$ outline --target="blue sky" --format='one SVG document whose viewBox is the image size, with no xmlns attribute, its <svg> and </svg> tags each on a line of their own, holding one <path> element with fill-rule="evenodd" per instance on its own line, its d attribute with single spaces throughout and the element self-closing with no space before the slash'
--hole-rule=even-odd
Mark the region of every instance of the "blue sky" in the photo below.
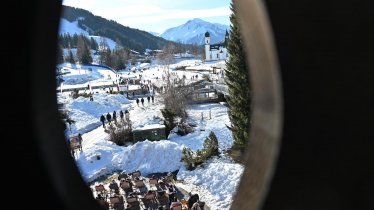
<svg viewBox="0 0 374 210">
<path fill-rule="evenodd" d="M 193 18 L 199 18 L 213 23 L 230 24 L 229 15 L 231 14 L 230 7 L 231 0 L 63 0 L 63 4 L 66 5 L 84 9 L 89 11 L 96 15 L 103 17 L 107 19 L 114 20 L 123 25 L 143 30 L 161 33 L 167 29 L 173 27 L 180 25 Z"/>
</svg>

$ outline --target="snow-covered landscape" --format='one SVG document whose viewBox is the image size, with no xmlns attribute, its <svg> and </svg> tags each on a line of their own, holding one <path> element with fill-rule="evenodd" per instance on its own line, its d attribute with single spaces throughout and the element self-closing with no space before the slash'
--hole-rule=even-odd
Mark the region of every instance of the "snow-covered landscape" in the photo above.
<svg viewBox="0 0 374 210">
<path fill-rule="evenodd" d="M 176 186 L 188 192 L 198 193 L 201 201 L 204 201 L 209 209 L 229 209 L 243 170 L 243 166 L 235 162 L 223 152 L 232 146 L 233 140 L 231 132 L 227 127 L 230 123 L 227 111 L 227 107 L 219 103 L 213 103 L 193 104 L 187 108 L 188 117 L 187 121 L 195 125 L 195 131 L 184 136 L 180 136 L 172 132 L 167 139 L 156 141 L 150 141 L 146 140 L 124 146 L 118 146 L 109 140 L 109 135 L 104 129 L 100 121 L 100 116 L 104 114 L 128 110 L 133 124 L 133 129 L 151 125 L 163 124 L 163 118 L 160 110 L 164 107 L 163 101 L 159 93 L 155 93 L 155 103 L 145 101 L 143 105 L 137 105 L 134 99 L 126 97 L 126 94 L 111 94 L 105 89 L 99 87 L 104 84 L 111 84 L 118 81 L 118 77 L 140 77 L 145 81 L 149 80 L 155 85 L 163 83 L 162 78 L 166 70 L 163 66 L 152 64 L 138 64 L 132 67 L 140 69 L 145 66 L 144 70 L 134 72 L 130 70 L 120 72 L 116 72 L 97 66 L 75 66 L 63 64 L 58 67 L 65 69 L 67 73 L 61 77 L 69 84 L 57 87 L 58 103 L 63 104 L 69 116 L 76 122 L 67 127 L 66 132 L 67 137 L 82 133 L 82 151 L 75 154 L 76 163 L 86 183 L 94 183 L 106 176 L 110 176 L 119 172 L 124 171 L 129 173 L 138 170 L 144 175 L 155 173 L 161 173 L 177 171 L 177 176 Z M 184 164 L 181 160 L 183 147 L 187 147 L 195 151 L 202 149 L 204 140 L 212 130 L 216 134 L 219 144 L 220 156 L 212 158 L 202 165 L 191 171 L 187 170 Z M 188 80 L 197 74 L 200 79 L 214 67 L 221 67 L 225 65 L 224 61 L 203 63 L 199 60 L 189 59 L 170 65 L 170 72 L 180 78 L 184 76 Z M 81 89 L 80 93 L 93 91 L 93 100 L 84 97 L 72 98 L 71 91 L 64 91 L 64 88 L 86 87 L 91 84 L 92 89 Z M 178 66 L 187 66 L 186 70 L 174 70 Z M 135 84 L 128 84 L 129 90 L 137 88 Z"/>
</svg>

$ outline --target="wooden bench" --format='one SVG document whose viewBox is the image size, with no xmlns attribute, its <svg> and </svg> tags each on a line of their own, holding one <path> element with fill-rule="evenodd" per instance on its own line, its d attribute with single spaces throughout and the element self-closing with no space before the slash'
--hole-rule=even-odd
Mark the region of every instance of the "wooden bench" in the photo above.
<svg viewBox="0 0 374 210">
<path fill-rule="evenodd" d="M 127 196 L 126 201 L 131 207 L 135 206 L 139 206 L 140 202 L 138 200 L 137 196 L 130 196 L 132 197 L 128 197 Z"/>
<path fill-rule="evenodd" d="M 141 176 L 141 172 L 139 171 L 134 171 L 136 172 L 132 172 L 131 175 L 133 179 Z"/>
<path fill-rule="evenodd" d="M 140 188 L 145 187 L 145 184 L 143 180 L 134 180 L 133 183 L 134 181 L 134 185 L 136 188 Z"/>
<path fill-rule="evenodd" d="M 99 184 L 101 185 L 96 185 L 95 188 L 96 192 L 99 193 L 100 193 L 106 197 L 107 193 L 107 191 L 104 186 L 105 185 Z"/>
<path fill-rule="evenodd" d="M 149 179 L 149 184 L 152 186 L 157 186 L 158 184 L 158 179 L 156 178 L 151 179 L 153 178 Z"/>
<path fill-rule="evenodd" d="M 109 203 L 106 201 L 102 199 L 96 199 L 99 204 L 103 209 L 108 210 L 109 210 Z"/>
</svg>

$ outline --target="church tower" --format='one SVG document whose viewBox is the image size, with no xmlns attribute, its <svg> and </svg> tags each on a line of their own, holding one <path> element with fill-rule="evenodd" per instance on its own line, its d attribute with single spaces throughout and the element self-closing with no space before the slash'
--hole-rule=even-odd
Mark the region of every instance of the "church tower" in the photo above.
<svg viewBox="0 0 374 210">
<path fill-rule="evenodd" d="M 207 61 L 211 60 L 210 55 L 210 36 L 209 32 L 206 32 L 205 35 L 205 54 L 206 56 L 205 60 Z"/>
</svg>

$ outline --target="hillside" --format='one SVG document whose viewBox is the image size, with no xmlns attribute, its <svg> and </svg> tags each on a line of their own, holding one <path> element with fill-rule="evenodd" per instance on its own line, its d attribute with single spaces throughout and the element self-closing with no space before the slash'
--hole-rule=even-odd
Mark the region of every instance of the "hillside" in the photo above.
<svg viewBox="0 0 374 210">
<path fill-rule="evenodd" d="M 229 30 L 229 26 L 221 24 L 216 23 L 212 23 L 196 18 L 186 22 L 186 23 L 179 26 L 168 29 L 159 36 L 169 40 L 179 42 L 187 44 L 195 44 L 204 45 L 204 34 L 208 31 L 211 37 L 211 43 L 216 43 L 220 42 L 224 40 L 225 32 Z"/>
<path fill-rule="evenodd" d="M 92 35 L 89 35 L 89 33 L 78 26 L 78 21 L 69 22 L 67 19 L 63 18 L 60 19 L 59 33 L 60 35 L 67 34 L 72 34 L 70 35 L 77 34 L 82 34 L 86 36 L 90 39 L 92 38 L 93 39 L 98 43 L 99 43 L 104 39 L 110 49 L 112 50 L 115 48 L 116 44 L 114 40 L 104 37 Z"/>
<path fill-rule="evenodd" d="M 144 52 L 146 48 L 153 49 L 162 49 L 164 45 L 170 42 L 160 37 L 155 36 L 147 32 L 121 25 L 115 21 L 106 19 L 99 16 L 97 16 L 86 10 L 63 5 L 63 9 L 61 18 L 63 22 L 65 18 L 66 22 L 74 23 L 76 20 L 77 28 L 71 28 L 73 31 L 65 31 L 71 33 L 83 33 L 87 35 L 91 35 L 107 37 L 111 40 L 118 41 L 124 46 L 139 52 Z"/>
</svg>

